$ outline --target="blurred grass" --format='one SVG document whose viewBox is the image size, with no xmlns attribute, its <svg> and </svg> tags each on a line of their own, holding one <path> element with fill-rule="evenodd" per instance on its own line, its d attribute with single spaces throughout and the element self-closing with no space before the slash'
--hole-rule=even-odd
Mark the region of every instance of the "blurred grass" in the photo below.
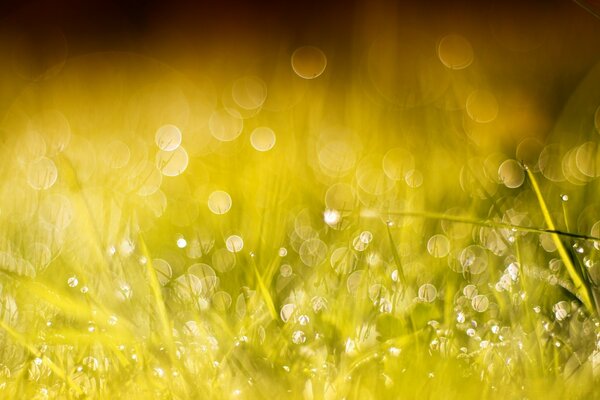
<svg viewBox="0 0 600 400">
<path fill-rule="evenodd" d="M 348 64 L 331 49 L 284 49 L 231 75 L 218 60 L 181 72 L 149 57 L 123 52 L 109 52 L 69 58 L 26 86 L 3 115 L 0 155 L 0 398 L 300 398 L 305 399 L 458 398 L 595 398 L 600 358 L 597 286 L 599 280 L 600 206 L 597 199 L 598 117 L 600 69 L 596 66 L 569 99 L 547 133 L 546 117 L 534 106 L 517 113 L 528 92 L 511 96 L 507 81 L 488 79 L 475 38 L 404 33 L 394 24 L 358 52 L 362 61 Z M 178 137 L 156 138 L 167 123 L 179 128 L 181 143 L 168 150 Z M 255 127 L 271 127 L 276 140 L 253 136 Z M 505 46 L 513 43 L 501 31 L 495 39 Z M 309 54 L 293 65 L 293 54 Z M 564 126 L 575 132 L 564 136 Z"/>
</svg>

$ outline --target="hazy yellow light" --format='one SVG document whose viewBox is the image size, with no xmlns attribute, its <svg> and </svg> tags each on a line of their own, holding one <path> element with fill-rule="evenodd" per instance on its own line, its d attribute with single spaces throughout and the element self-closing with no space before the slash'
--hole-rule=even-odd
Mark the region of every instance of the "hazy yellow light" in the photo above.
<svg viewBox="0 0 600 400">
<path fill-rule="evenodd" d="M 237 80 L 233 83 L 231 93 L 233 99 L 238 106 L 246 110 L 253 110 L 262 106 L 267 97 L 267 85 L 258 77 L 251 76 L 249 77 L 244 77 Z"/>
<path fill-rule="evenodd" d="M 473 121 L 480 123 L 487 123 L 492 121 L 497 117 L 499 108 L 496 98 L 492 93 L 484 90 L 475 90 L 468 96 L 466 104 L 466 109 L 469 116 Z"/>
<path fill-rule="evenodd" d="M 234 110 L 229 110 L 221 109 L 213 112 L 209 119 L 209 128 L 212 135 L 218 140 L 226 142 L 234 140 L 241 134 L 243 127 L 243 121 L 239 113 Z"/>
</svg>

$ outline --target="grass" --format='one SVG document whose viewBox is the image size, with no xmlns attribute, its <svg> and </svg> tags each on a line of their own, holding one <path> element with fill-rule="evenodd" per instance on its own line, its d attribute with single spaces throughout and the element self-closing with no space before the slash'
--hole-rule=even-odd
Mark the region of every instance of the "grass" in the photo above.
<svg viewBox="0 0 600 400">
<path fill-rule="evenodd" d="M 289 87 L 302 92 L 293 107 L 284 107 L 287 96 L 244 112 L 243 127 L 235 141 L 218 140 L 214 133 L 240 121 L 208 122 L 221 101 L 215 90 L 199 90 L 200 76 L 185 76 L 145 58 L 119 53 L 109 53 L 71 60 L 55 79 L 34 84 L 18 98 L 4 118 L 3 128 L 16 134 L 3 136 L 0 210 L 0 398 L 216 398 L 300 398 L 304 399 L 459 398 L 595 398 L 600 357 L 597 294 L 598 242 L 593 194 L 597 184 L 591 176 L 583 185 L 557 181 L 536 163 L 525 168 L 511 151 L 474 143 L 466 132 L 447 136 L 443 128 L 464 117 L 464 111 L 443 111 L 435 104 L 395 114 L 358 95 L 345 103 L 337 92 L 330 111 L 324 109 L 328 76 L 306 82 L 287 74 Z M 179 165 L 174 152 L 155 162 L 155 131 L 167 122 L 180 126 L 189 162 Z M 266 153 L 252 147 L 249 138 L 255 126 L 272 126 L 278 140 Z M 91 76 L 115 90 L 89 94 L 81 89 Z M 69 122 L 65 127 L 58 116 L 39 117 L 43 98 Z M 58 173 L 53 183 L 51 169 L 31 175 L 41 157 L 51 160 Z M 211 192 L 226 191 L 232 199 L 211 206 Z M 436 126 L 430 135 L 402 135 L 406 130 Z M 520 167 L 498 175 L 505 160 L 512 160 Z M 108 67 L 105 75 L 93 68 L 100 60 Z M 556 194 L 567 192 L 572 200 L 564 201 Z M 368 134 L 385 131 L 396 125 L 392 134 Z"/>
</svg>

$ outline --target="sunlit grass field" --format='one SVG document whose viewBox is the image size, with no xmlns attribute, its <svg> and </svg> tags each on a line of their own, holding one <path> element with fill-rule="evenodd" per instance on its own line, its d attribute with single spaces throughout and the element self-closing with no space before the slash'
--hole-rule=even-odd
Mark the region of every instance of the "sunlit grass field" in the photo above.
<svg viewBox="0 0 600 400">
<path fill-rule="evenodd" d="M 177 69 L 165 61 L 166 56 L 113 51 L 68 56 L 65 37 L 53 31 L 41 32 L 49 57 L 40 60 L 20 51 L 2 67 L 26 84 L 9 96 L 0 127 L 0 398 L 13 399 L 430 399 L 597 399 L 600 370 L 600 210 L 598 179 L 600 175 L 600 66 L 592 67 L 564 99 L 560 113 L 549 118 L 535 106 L 532 94 L 509 79 L 491 79 L 481 58 L 490 57 L 478 37 L 449 32 L 437 36 L 399 29 L 361 36 L 353 59 L 336 51 L 336 46 L 301 44 L 263 53 L 232 66 L 218 59 L 227 50 L 215 46 L 210 63 L 176 59 Z M 498 35 L 501 45 L 511 47 L 514 37 Z"/>
</svg>

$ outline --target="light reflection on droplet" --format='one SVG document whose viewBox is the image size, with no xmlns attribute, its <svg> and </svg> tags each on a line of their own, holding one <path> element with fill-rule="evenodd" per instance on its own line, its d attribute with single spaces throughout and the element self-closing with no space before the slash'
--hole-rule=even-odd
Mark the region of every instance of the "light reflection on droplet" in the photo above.
<svg viewBox="0 0 600 400">
<path fill-rule="evenodd" d="M 298 331 L 294 331 L 292 335 L 292 342 L 296 344 L 301 344 L 305 342 L 306 340 L 306 336 L 304 332 L 300 330 L 296 330 Z"/>
<path fill-rule="evenodd" d="M 314 79 L 321 75 L 324 71 L 327 65 L 327 59 L 324 53 L 319 48 L 312 46 L 304 46 L 295 50 L 291 58 L 291 64 L 295 73 L 302 78 L 307 79 Z"/>
<path fill-rule="evenodd" d="M 166 261 L 162 259 L 152 259 L 152 265 L 155 270 L 157 278 L 160 284 L 164 286 L 171 280 L 172 274 L 172 270 L 170 264 Z"/>
<path fill-rule="evenodd" d="M 432 236 L 429 240 L 427 244 L 427 249 L 430 255 L 437 258 L 442 258 L 448 255 L 450 248 L 450 243 L 447 237 L 438 233 L 437 235 Z"/>
<path fill-rule="evenodd" d="M 516 188 L 522 185 L 524 181 L 525 177 L 523 169 L 519 163 L 515 160 L 510 159 L 505 161 L 498 167 L 498 176 L 500 180 L 506 187 L 511 188 Z"/>
<path fill-rule="evenodd" d="M 44 190 L 53 186 L 58 178 L 58 171 L 56 165 L 50 158 L 43 157 L 30 163 L 27 174 L 27 181 L 32 188 L 38 190 Z"/>
<path fill-rule="evenodd" d="M 281 308 L 280 315 L 281 318 L 284 323 L 288 321 L 293 313 L 295 309 L 295 305 L 290 303 L 286 304 Z"/>
<path fill-rule="evenodd" d="M 328 225 L 336 225 L 340 220 L 340 215 L 339 211 L 332 209 L 327 209 L 323 214 L 323 218 L 325 223 Z"/>
<path fill-rule="evenodd" d="M 316 238 L 315 238 L 304 241 L 300 247 L 299 252 L 302 262 L 308 266 L 313 267 L 318 265 L 322 263 L 325 259 L 327 255 L 327 246 L 324 242 Z"/>
<path fill-rule="evenodd" d="M 288 264 L 284 264 L 280 266 L 280 275 L 283 277 L 289 277 L 293 274 L 293 270 L 291 266 Z"/>
<path fill-rule="evenodd" d="M 553 306 L 553 310 L 556 320 L 561 321 L 562 321 L 568 317 L 570 310 L 570 306 L 568 305 L 570 304 L 565 301 L 560 301 Z"/>
<path fill-rule="evenodd" d="M 477 295 L 472 298 L 471 304 L 473 309 L 478 312 L 484 312 L 488 309 L 489 305 L 489 299 L 484 295 Z"/>
<path fill-rule="evenodd" d="M 276 136 L 274 132 L 271 128 L 265 127 L 258 127 L 251 132 L 250 140 L 252 147 L 258 151 L 263 152 L 269 151 L 275 146 L 276 140 Z"/>
<path fill-rule="evenodd" d="M 156 153 L 156 166 L 163 175 L 171 177 L 178 176 L 186 170 L 189 160 L 186 150 L 181 146 L 172 151 L 165 151 L 161 150 Z"/>
<path fill-rule="evenodd" d="M 180 237 L 176 240 L 176 244 L 178 248 L 182 249 L 186 247 L 187 245 L 187 241 L 184 237 Z"/>
<path fill-rule="evenodd" d="M 68 286 L 73 288 L 77 286 L 79 282 L 76 276 L 71 276 L 73 277 L 69 277 L 67 281 Z"/>
<path fill-rule="evenodd" d="M 414 156 L 409 152 L 402 148 L 393 148 L 386 153 L 382 161 L 385 174 L 391 179 L 396 181 L 403 180 L 409 171 L 414 170 L 415 164 Z"/>
<path fill-rule="evenodd" d="M 235 255 L 225 248 L 222 248 L 215 251 L 212 256 L 212 264 L 216 270 L 223 273 L 231 270 L 235 267 L 236 259 Z"/>
<path fill-rule="evenodd" d="M 231 252 L 234 253 L 240 252 L 243 248 L 244 244 L 243 240 L 240 236 L 236 235 L 231 235 L 225 241 L 227 249 Z"/>
<path fill-rule="evenodd" d="M 437 51 L 440 61 L 448 68 L 458 70 L 466 68 L 473 62 L 473 49 L 469 41 L 462 36 L 455 34 L 451 34 L 442 38 L 439 43 Z"/>
<path fill-rule="evenodd" d="M 182 136 L 181 132 L 177 126 L 170 124 L 161 126 L 156 132 L 155 137 L 155 142 L 159 149 L 165 151 L 170 152 L 176 150 L 180 145 L 182 141 Z"/>
<path fill-rule="evenodd" d="M 232 201 L 231 197 L 227 192 L 218 190 L 213 192 L 209 195 L 208 202 L 208 207 L 212 213 L 220 215 L 227 213 L 230 209 L 232 205 Z"/>
<path fill-rule="evenodd" d="M 420 286 L 418 292 L 418 296 L 419 300 L 425 302 L 430 303 L 434 301 L 436 299 L 437 295 L 437 291 L 436 287 L 431 284 L 427 283 Z"/>
</svg>

